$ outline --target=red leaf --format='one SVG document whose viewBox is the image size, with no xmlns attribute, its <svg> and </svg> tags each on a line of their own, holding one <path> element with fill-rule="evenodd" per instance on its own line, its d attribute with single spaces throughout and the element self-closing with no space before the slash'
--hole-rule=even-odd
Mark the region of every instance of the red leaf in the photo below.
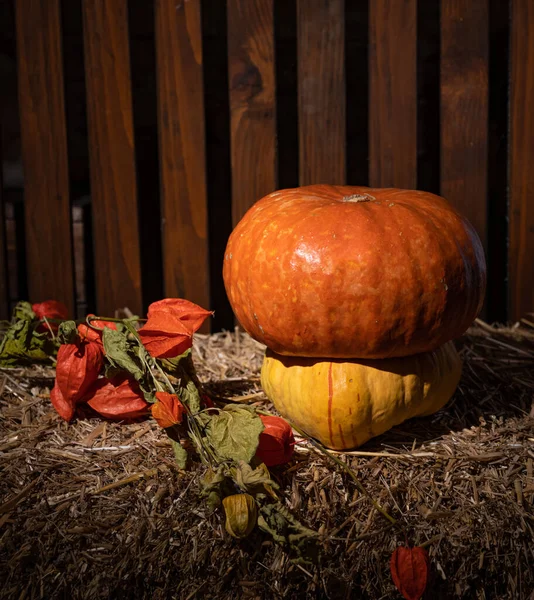
<svg viewBox="0 0 534 600">
<path fill-rule="evenodd" d="M 213 313 L 204 309 L 193 303 L 183 299 L 165 299 L 151 304 L 148 311 L 148 321 L 138 332 L 141 339 L 148 352 L 155 358 L 170 358 L 178 356 L 188 350 L 192 345 L 192 337 L 207 317 Z"/>
<path fill-rule="evenodd" d="M 102 339 L 102 332 L 94 329 L 90 327 L 87 324 L 83 323 L 78 325 L 77 329 L 80 336 L 82 340 L 92 341 L 98 343 L 101 347 L 103 346 Z M 94 320 L 90 323 L 95 326 L 102 329 L 105 327 L 112 329 L 118 328 L 115 322 L 98 320 Z M 96 316 L 92 314 L 87 315 L 90 317 Z"/>
<path fill-rule="evenodd" d="M 143 398 L 138 384 L 133 379 L 122 376 L 118 376 L 111 380 L 105 379 L 99 380 L 93 387 L 87 401 L 90 407 L 104 417 L 111 419 L 134 419 L 148 414 L 149 409 L 149 405 Z"/>
<path fill-rule="evenodd" d="M 259 415 L 264 425 L 264 430 L 260 433 L 258 448 L 256 452 L 256 457 L 268 467 L 287 463 L 291 458 L 293 454 L 295 442 L 291 426 L 283 418 L 275 416 Z"/>
<path fill-rule="evenodd" d="M 56 383 L 50 393 L 50 398 L 53 405 L 56 411 L 62 418 L 68 422 L 71 421 L 74 416 L 75 412 L 75 402 L 65 399 L 58 386 Z"/>
<path fill-rule="evenodd" d="M 68 319 L 68 308 L 62 303 L 55 300 L 48 300 L 43 302 L 34 304 L 32 305 L 32 309 L 38 319 L 59 319 L 64 320 Z M 38 331 L 43 332 L 49 331 L 49 327 L 45 324 L 38 326 Z M 50 328 L 54 331 L 57 331 L 59 326 L 57 323 L 49 323 Z"/>
<path fill-rule="evenodd" d="M 159 400 L 151 406 L 152 415 L 158 423 L 159 427 L 166 428 L 181 423 L 185 412 L 185 408 L 177 396 L 166 392 L 156 392 L 155 396 Z"/>
<path fill-rule="evenodd" d="M 103 356 L 102 351 L 97 344 L 90 342 L 84 342 L 77 344 L 64 344 L 59 348 L 57 356 L 56 373 L 56 383 L 66 401 L 74 403 L 82 399 L 82 398 L 89 388 L 97 379 L 101 369 L 103 361 Z"/>
<path fill-rule="evenodd" d="M 424 548 L 420 547 L 409 548 L 400 546 L 393 553 L 390 562 L 390 566 L 392 577 L 396 587 L 406 600 L 419 600 L 425 591 L 427 583 L 429 566 L 429 557 L 427 552 Z"/>
</svg>

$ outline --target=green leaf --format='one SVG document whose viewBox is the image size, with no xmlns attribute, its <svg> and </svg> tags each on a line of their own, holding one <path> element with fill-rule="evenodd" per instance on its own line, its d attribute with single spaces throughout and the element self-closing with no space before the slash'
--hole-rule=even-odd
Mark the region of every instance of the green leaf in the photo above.
<svg viewBox="0 0 534 600">
<path fill-rule="evenodd" d="M 259 441 L 259 436 L 264 427 L 262 422 L 253 409 L 247 406 L 229 404 L 225 406 L 223 410 L 212 416 L 205 430 L 207 439 L 220 460 L 233 460 L 237 462 L 242 460 L 248 463 L 255 455 Z"/>
<path fill-rule="evenodd" d="M 30 321 L 36 318 L 35 314 L 30 303 L 26 301 L 22 301 L 17 303 L 13 310 L 13 319 L 18 320 L 26 320 Z"/>
<path fill-rule="evenodd" d="M 318 544 L 319 538 L 318 534 L 300 523 L 281 502 L 261 505 L 257 523 L 260 529 L 271 535 L 274 541 L 282 546 L 290 555 L 292 561 L 298 564 L 316 564 L 318 558 L 319 548 Z"/>
<path fill-rule="evenodd" d="M 25 319 L 14 322 L 8 329 L 0 343 L 0 366 L 13 366 L 35 362 L 46 362 L 57 353 L 57 343 L 50 339 L 45 335 L 38 334 L 33 330 L 34 324 L 31 320 Z"/>
<path fill-rule="evenodd" d="M 61 343 L 64 344 L 74 343 L 78 337 L 78 332 L 76 324 L 72 319 L 67 321 L 63 321 L 59 326 L 58 333 L 58 338 Z"/>
<path fill-rule="evenodd" d="M 129 342 L 126 333 L 106 327 L 103 331 L 102 338 L 106 357 L 112 366 L 127 371 L 138 381 L 144 376 L 145 370 L 141 361 Z"/>
<path fill-rule="evenodd" d="M 200 409 L 200 395 L 198 389 L 193 381 L 188 379 L 184 388 L 183 385 L 184 380 L 182 378 L 181 383 L 183 384 L 179 386 L 177 390 L 178 395 L 181 401 L 185 403 L 193 414 L 197 413 Z"/>
<path fill-rule="evenodd" d="M 274 494 L 273 489 L 279 489 L 278 484 L 271 479 L 269 470 L 266 465 L 262 463 L 254 469 L 250 465 L 245 462 L 241 461 L 236 468 L 235 479 L 236 483 L 243 491 L 253 495 L 260 493 L 266 493 L 270 496 L 276 498 L 276 494 Z"/>
<path fill-rule="evenodd" d="M 186 468 L 188 457 L 187 451 L 185 450 L 179 442 L 171 439 L 171 443 L 173 448 L 175 458 L 178 465 L 181 469 L 185 470 Z"/>
</svg>

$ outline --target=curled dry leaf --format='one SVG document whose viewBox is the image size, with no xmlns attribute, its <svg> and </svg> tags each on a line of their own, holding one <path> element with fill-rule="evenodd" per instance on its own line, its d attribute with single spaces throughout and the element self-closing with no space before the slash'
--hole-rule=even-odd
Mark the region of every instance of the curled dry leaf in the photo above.
<svg viewBox="0 0 534 600">
<path fill-rule="evenodd" d="M 160 427 L 167 428 L 182 422 L 185 411 L 185 408 L 179 399 L 175 394 L 160 391 L 155 394 L 157 400 L 151 407 L 152 416 L 157 422 Z"/>
<path fill-rule="evenodd" d="M 282 418 L 277 416 L 259 415 L 265 429 L 260 433 L 259 440 L 259 444 L 256 453 L 256 457 L 268 467 L 287 463 L 292 457 L 294 450 L 295 441 L 292 429 L 288 422 Z"/>
<path fill-rule="evenodd" d="M 57 356 L 56 373 L 56 383 L 66 401 L 74 404 L 78 401 L 83 400 L 83 397 L 90 387 L 97 379 L 101 369 L 103 361 L 103 356 L 101 348 L 97 344 L 91 343 L 83 342 L 75 344 L 64 344 L 59 348 Z"/>
<path fill-rule="evenodd" d="M 414 547 L 412 548 L 400 546 L 396 548 L 391 557 L 390 566 L 392 577 L 396 587 L 406 600 L 420 600 L 426 588 L 428 578 L 429 564 L 429 557 L 427 551 L 421 547 Z"/>
<path fill-rule="evenodd" d="M 74 416 L 75 412 L 75 402 L 65 399 L 61 391 L 56 383 L 50 393 L 50 397 L 52 404 L 59 415 L 61 417 L 68 422 L 71 421 Z"/>
<path fill-rule="evenodd" d="M 156 358 L 170 358 L 178 356 L 187 351 L 192 345 L 192 336 L 200 327 L 207 317 L 214 313 L 184 299 L 171 299 L 162 300 L 151 304 L 148 311 L 148 321 L 138 332 L 142 342 L 149 353 Z"/>
<path fill-rule="evenodd" d="M 122 376 L 118 376 L 110 380 L 104 378 L 99 380 L 90 391 L 90 396 L 86 399 L 89 406 L 105 418 L 122 420 L 123 419 L 132 419 L 147 415 L 149 411 L 149 405 L 142 396 L 142 393 L 136 381 L 131 378 Z"/>
</svg>

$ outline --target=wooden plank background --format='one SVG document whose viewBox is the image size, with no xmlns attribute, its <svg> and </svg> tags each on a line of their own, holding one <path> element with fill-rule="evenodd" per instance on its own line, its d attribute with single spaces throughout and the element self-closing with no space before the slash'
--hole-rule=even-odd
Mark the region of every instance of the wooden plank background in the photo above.
<svg viewBox="0 0 534 600">
<path fill-rule="evenodd" d="M 488 42 L 489 8 L 488 0 L 441 0 L 441 193 L 467 217 L 477 230 L 486 249 L 487 243 L 488 101 L 488 63 L 489 53 Z"/>
<path fill-rule="evenodd" d="M 96 294 L 98 313 L 110 315 L 118 308 L 129 307 L 135 314 L 142 311 L 139 229 L 137 214 L 137 192 L 130 75 L 127 0 L 117 0 L 111 3 L 101 0 L 93 0 L 83 3 L 85 58 L 89 136 L 93 228 L 95 255 Z"/>
<path fill-rule="evenodd" d="M 68 162 L 66 136 L 61 40 L 60 7 L 59 0 L 42 1 L 38 0 L 19 0 L 16 4 L 19 103 L 22 157 L 24 166 L 24 193 L 28 284 L 29 300 L 33 302 L 53 298 L 62 301 L 73 315 L 74 308 L 74 294 Z"/>
<path fill-rule="evenodd" d="M 417 0 L 401 0 L 394 2 L 387 0 L 375 0 L 369 4 L 370 9 L 369 22 L 369 58 L 370 64 L 369 83 L 370 87 L 369 118 L 369 177 L 371 186 L 380 187 L 395 187 L 413 189 L 417 187 L 417 132 L 416 25 Z"/>
<path fill-rule="evenodd" d="M 509 229 L 510 248 L 509 253 L 510 302 L 509 311 L 514 319 L 528 312 L 534 312 L 534 122 L 534 3 L 530 0 L 515 0 L 512 5 L 511 54 L 510 139 L 509 159 L 510 163 L 510 184 Z"/>
<path fill-rule="evenodd" d="M 219 274 L 227 234 L 251 204 L 284 181 L 305 184 L 324 182 L 415 188 L 418 181 L 448 198 L 474 224 L 488 251 L 491 289 L 507 290 L 485 315 L 488 320 L 516 320 L 534 311 L 534 116 L 534 6 L 530 0 L 516 0 L 505 9 L 494 0 L 430 0 L 424 7 L 415 0 L 284 0 L 283 6 L 276 0 L 153 0 L 140 12 L 123 0 L 73 0 L 60 15 L 61 0 L 16 0 L 17 18 L 12 25 L 17 57 L 25 222 L 20 223 L 20 193 L 5 194 L 10 221 L 16 221 L 17 243 L 26 238 L 26 248 L 19 247 L 17 273 L 0 270 L 0 310 L 3 316 L 20 294 L 10 280 L 36 300 L 55 297 L 107 315 L 125 305 L 135 312 L 146 310 L 146 283 L 153 277 L 147 252 L 163 257 L 161 290 L 168 296 L 183 296 L 217 311 L 211 328 L 233 327 Z M 63 53 L 77 51 L 86 77 L 79 97 L 70 86 L 69 103 L 64 101 Z M 156 76 L 149 90 L 143 90 L 138 45 L 154 47 Z M 72 46 L 73 36 L 63 38 L 61 16 L 70 20 L 76 11 L 83 15 L 83 49 Z M 84 148 L 67 148 L 68 141 L 85 138 L 90 172 L 87 182 L 82 181 Z M 88 132 L 82 124 L 73 136 L 72 102 L 87 113 Z M 158 148 L 159 171 L 146 163 L 146 147 Z M 140 218 L 152 202 L 162 223 Z M 492 61 L 503 52 L 510 54 L 509 66 Z M 509 216 L 508 232 L 492 221 Z M 77 190 L 87 188 L 89 199 L 80 203 Z M 73 205 L 76 222 L 74 245 L 71 235 Z M 354 43 L 354 24 L 365 34 Z M 92 227 L 91 245 L 81 237 Z M 70 170 L 69 157 L 76 156 L 76 171 Z M 149 130 L 150 144 L 139 149 Z M 139 114 L 143 122 L 143 136 L 138 133 Z M 142 103 L 152 93 L 154 106 Z M 5 250 L 6 238 L 0 231 L 0 243 Z M 510 90 L 501 84 L 509 76 Z"/>
<path fill-rule="evenodd" d="M 345 143 L 346 111 L 344 57 L 344 0 L 298 0 L 297 24 L 298 60 L 298 109 L 300 153 L 299 181 L 301 185 L 320 183 L 334 183 L 343 184 L 346 180 L 346 160 Z"/>
<path fill-rule="evenodd" d="M 228 0 L 228 55 L 231 137 L 232 203 L 232 219 L 234 226 L 256 200 L 276 189 L 276 122 L 274 60 L 274 23 L 273 0 Z"/>
<path fill-rule="evenodd" d="M 203 306 L 209 305 L 207 213 L 206 170 L 202 44 L 200 1 L 194 0 L 176 5 L 175 0 L 157 0 L 155 9 L 158 95 L 158 121 L 159 127 L 161 196 L 164 267 L 164 292 L 167 297 L 184 297 Z"/>
</svg>

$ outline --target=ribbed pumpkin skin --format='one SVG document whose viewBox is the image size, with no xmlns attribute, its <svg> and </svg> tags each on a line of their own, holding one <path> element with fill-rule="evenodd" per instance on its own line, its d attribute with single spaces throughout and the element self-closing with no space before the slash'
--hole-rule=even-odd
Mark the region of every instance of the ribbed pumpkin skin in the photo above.
<svg viewBox="0 0 534 600">
<path fill-rule="evenodd" d="M 281 415 L 329 448 L 342 450 L 356 447 L 412 417 L 429 415 L 442 408 L 452 396 L 460 379 L 461 371 L 461 360 L 452 341 L 435 350 L 408 357 L 374 360 L 356 360 L 300 358 L 278 355 L 270 350 L 266 351 L 261 374 L 262 387 Z"/>
<path fill-rule="evenodd" d="M 477 316 L 483 302 L 486 280 L 485 260 L 481 243 L 473 227 L 442 198 L 427 192 L 342 186 L 316 185 L 275 192 L 258 201 L 236 226 L 229 239 L 224 258 L 223 274 L 228 297 L 238 320 L 250 335 L 278 353 L 295 356 L 381 358 L 410 355 L 433 349 L 462 334 Z"/>
</svg>

